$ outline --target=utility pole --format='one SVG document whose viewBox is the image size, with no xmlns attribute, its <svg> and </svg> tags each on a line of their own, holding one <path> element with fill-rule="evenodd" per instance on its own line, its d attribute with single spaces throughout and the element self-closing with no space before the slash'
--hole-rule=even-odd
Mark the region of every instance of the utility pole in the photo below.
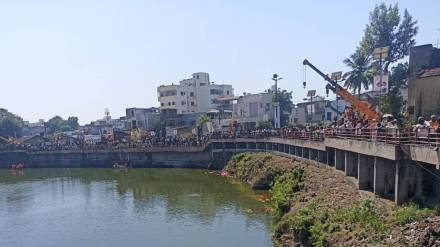
<svg viewBox="0 0 440 247">
<path fill-rule="evenodd" d="M 316 90 L 309 90 L 307 96 L 308 97 L 310 97 L 310 106 L 308 110 L 307 108 L 307 118 L 309 125 L 311 125 L 313 121 L 313 115 L 315 111 L 313 103 L 313 96 L 314 98 L 316 94 Z M 306 101 L 309 99 L 307 98 L 302 99 Z M 310 112 L 309 110 L 310 108 Z"/>
<path fill-rule="evenodd" d="M 383 65 L 382 60 L 384 60 L 388 57 L 389 49 L 389 45 L 385 47 L 375 48 L 373 52 L 373 60 L 378 60 L 380 69 L 379 82 L 377 83 L 379 87 L 379 106 L 381 103 L 382 99 L 382 95 L 388 93 L 388 81 L 387 79 L 385 91 L 384 89 L 383 80 Z M 377 91 L 374 86 L 375 86 L 374 84 L 373 89 Z M 373 81 L 375 85 L 376 80 L 373 80 Z M 380 109 L 381 111 L 384 109 Z"/>
<path fill-rule="evenodd" d="M 281 127 L 280 124 L 280 108 L 278 96 L 278 87 L 277 85 L 279 80 L 280 80 L 284 79 L 280 77 L 276 74 L 273 74 L 273 77 L 271 78 L 275 83 L 275 87 L 274 92 L 275 90 L 274 100 L 274 104 L 273 102 L 274 108 L 274 128 L 277 129 Z"/>
<path fill-rule="evenodd" d="M 334 72 L 331 74 L 331 78 L 336 84 L 341 81 L 342 81 L 342 71 L 337 71 L 339 72 Z M 336 97 L 336 117 L 339 118 L 339 102 L 338 87 L 336 87 L 336 93 L 335 91 Z M 328 88 L 327 91 L 328 92 Z M 328 93 L 327 94 L 328 97 Z"/>
</svg>

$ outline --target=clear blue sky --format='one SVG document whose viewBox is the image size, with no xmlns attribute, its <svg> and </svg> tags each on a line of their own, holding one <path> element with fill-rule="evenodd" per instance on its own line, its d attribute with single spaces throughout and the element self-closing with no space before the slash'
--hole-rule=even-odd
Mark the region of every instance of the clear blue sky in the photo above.
<svg viewBox="0 0 440 247">
<path fill-rule="evenodd" d="M 145 107 L 158 106 L 156 88 L 159 84 L 175 82 L 188 77 L 194 72 L 209 72 L 213 81 L 233 84 L 237 94 L 245 92 L 258 93 L 269 87 L 271 74 L 277 73 L 285 78 L 280 83 L 280 87 L 293 91 L 294 102 L 302 101 L 308 89 L 317 89 L 320 94 L 324 94 L 324 82 L 309 70 L 308 77 L 308 88 L 302 89 L 303 73 L 301 62 L 306 57 L 325 72 L 346 70 L 341 61 L 354 51 L 360 40 L 371 10 L 379 1 L 330 1 L 206 0 L 188 1 L 178 0 L 136 1 L 104 0 L 38 1 L 6 0 L 0 2 L 0 106 L 20 115 L 26 120 L 35 121 L 39 118 L 47 119 L 55 115 L 66 117 L 70 115 L 78 116 L 82 124 L 103 116 L 104 108 L 108 107 L 113 117 L 124 115 L 126 107 Z M 401 8 L 407 8 L 419 24 L 418 44 L 433 43 L 440 38 L 438 13 L 440 1 L 407 1 L 398 1 Z M 385 1 L 392 4 L 397 1 Z"/>
</svg>

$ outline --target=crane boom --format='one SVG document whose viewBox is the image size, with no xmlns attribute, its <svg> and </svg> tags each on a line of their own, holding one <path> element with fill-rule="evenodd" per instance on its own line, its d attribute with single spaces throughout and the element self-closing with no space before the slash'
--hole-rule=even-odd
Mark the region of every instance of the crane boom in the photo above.
<svg viewBox="0 0 440 247">
<path fill-rule="evenodd" d="M 313 70 L 326 80 L 326 81 L 330 83 L 326 85 L 326 89 L 328 89 L 334 92 L 334 93 L 342 98 L 351 104 L 353 108 L 364 114 L 369 118 L 367 119 L 377 119 L 379 118 L 379 114 L 375 111 L 370 108 L 370 104 L 367 102 L 359 100 L 358 98 L 350 93 L 327 75 L 322 72 L 312 64 L 306 59 L 303 61 L 303 65 L 306 65 L 313 69 Z"/>
</svg>

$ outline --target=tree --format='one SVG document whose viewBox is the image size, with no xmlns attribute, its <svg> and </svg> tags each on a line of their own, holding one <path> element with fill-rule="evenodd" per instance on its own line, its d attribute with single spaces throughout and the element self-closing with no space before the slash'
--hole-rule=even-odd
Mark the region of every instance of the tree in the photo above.
<svg viewBox="0 0 440 247">
<path fill-rule="evenodd" d="M 278 91 L 278 100 L 280 108 L 280 123 L 281 127 L 285 126 L 289 123 L 289 119 L 292 109 L 292 94 L 291 90 L 290 92 L 286 90 L 282 90 Z M 275 97 L 274 95 L 274 99 L 275 101 Z"/>
<path fill-rule="evenodd" d="M 17 137 L 21 136 L 23 124 L 23 119 L 19 116 L 10 112 L 6 109 L 0 108 L 0 135 Z"/>
<path fill-rule="evenodd" d="M 54 117 L 47 121 L 46 125 L 53 131 L 51 132 L 62 131 L 68 131 L 75 130 L 79 128 L 78 117 L 71 116 L 66 120 L 59 116 L 54 116 Z"/>
<path fill-rule="evenodd" d="M 391 113 L 394 117 L 399 117 L 402 115 L 403 107 L 403 97 L 401 96 L 400 89 L 403 87 L 407 86 L 408 79 L 409 75 L 409 66 L 407 62 L 405 63 L 400 63 L 391 69 L 391 74 L 389 80 L 389 92 L 382 100 L 381 104 L 381 108 L 384 113 Z"/>
<path fill-rule="evenodd" d="M 65 126 L 65 122 L 63 118 L 59 116 L 55 116 L 48 120 L 47 125 L 51 130 L 55 132 L 55 131 L 59 131 L 64 124 Z"/>
<path fill-rule="evenodd" d="M 358 48 L 354 54 L 353 54 L 342 62 L 352 70 L 346 73 L 342 76 L 345 78 L 344 86 L 347 88 L 352 89 L 354 93 L 358 92 L 359 96 L 362 87 L 367 90 L 372 81 L 371 58 L 371 56 L 366 53 L 363 49 Z"/>
<path fill-rule="evenodd" d="M 390 64 L 402 59 L 409 54 L 410 48 L 415 45 L 415 37 L 418 31 L 417 23 L 405 8 L 403 18 L 401 18 L 397 4 L 388 6 L 384 2 L 379 5 L 376 5 L 374 9 L 370 14 L 369 24 L 367 24 L 361 44 L 362 49 L 364 49 L 367 54 L 372 54 L 374 48 L 389 46 L 390 48 L 388 56 L 385 60 L 384 69 L 387 73 Z"/>
<path fill-rule="evenodd" d="M 200 115 L 197 120 L 197 124 L 196 122 L 197 128 L 198 133 L 197 131 L 197 133 L 200 138 L 203 134 L 203 126 L 210 121 L 209 120 L 209 119 L 207 115 Z"/>
<path fill-rule="evenodd" d="M 202 115 L 198 117 L 197 122 L 197 126 L 198 128 L 202 128 L 204 124 L 207 124 L 205 123 L 209 122 L 209 117 L 208 119 L 207 115 Z"/>
<path fill-rule="evenodd" d="M 269 121 L 258 121 L 256 125 L 257 128 L 262 129 L 268 129 L 272 128 L 272 123 Z"/>
<path fill-rule="evenodd" d="M 69 116 L 71 117 L 68 117 L 67 121 L 67 125 L 72 129 L 70 130 L 75 130 L 79 128 L 78 117 L 73 116 Z"/>
</svg>

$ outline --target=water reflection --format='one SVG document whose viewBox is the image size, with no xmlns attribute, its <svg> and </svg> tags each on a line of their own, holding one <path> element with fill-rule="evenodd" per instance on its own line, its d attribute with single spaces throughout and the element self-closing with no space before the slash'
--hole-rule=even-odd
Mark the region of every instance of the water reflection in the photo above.
<svg viewBox="0 0 440 247">
<path fill-rule="evenodd" d="M 13 238 L 15 234 L 9 229 L 13 227 L 22 231 L 32 229 L 24 235 L 22 242 L 9 242 L 13 246 L 39 246 L 35 240 L 44 241 L 44 246 L 54 246 L 62 240 L 64 246 L 69 246 L 63 239 L 70 239 L 76 241 L 86 240 L 87 244 L 82 246 L 115 246 L 124 239 L 123 244 L 145 246 L 145 240 L 152 246 L 206 246 L 223 246 L 230 241 L 230 244 L 244 246 L 270 246 L 269 232 L 271 221 L 270 217 L 260 213 L 264 205 L 256 200 L 257 193 L 248 186 L 229 179 L 225 179 L 203 170 L 179 169 L 139 169 L 127 170 L 101 169 L 28 169 L 22 173 L 0 170 L 0 239 Z M 38 229 L 42 223 L 53 224 L 48 230 L 56 231 L 46 235 L 55 244 L 47 245 L 47 240 L 37 236 L 45 229 Z M 117 235 L 121 230 L 126 233 L 123 237 Z M 88 237 L 98 238 L 97 242 L 90 241 Z M 96 236 L 88 231 L 96 231 Z M 69 235 L 64 230 L 73 234 Z"/>
</svg>

